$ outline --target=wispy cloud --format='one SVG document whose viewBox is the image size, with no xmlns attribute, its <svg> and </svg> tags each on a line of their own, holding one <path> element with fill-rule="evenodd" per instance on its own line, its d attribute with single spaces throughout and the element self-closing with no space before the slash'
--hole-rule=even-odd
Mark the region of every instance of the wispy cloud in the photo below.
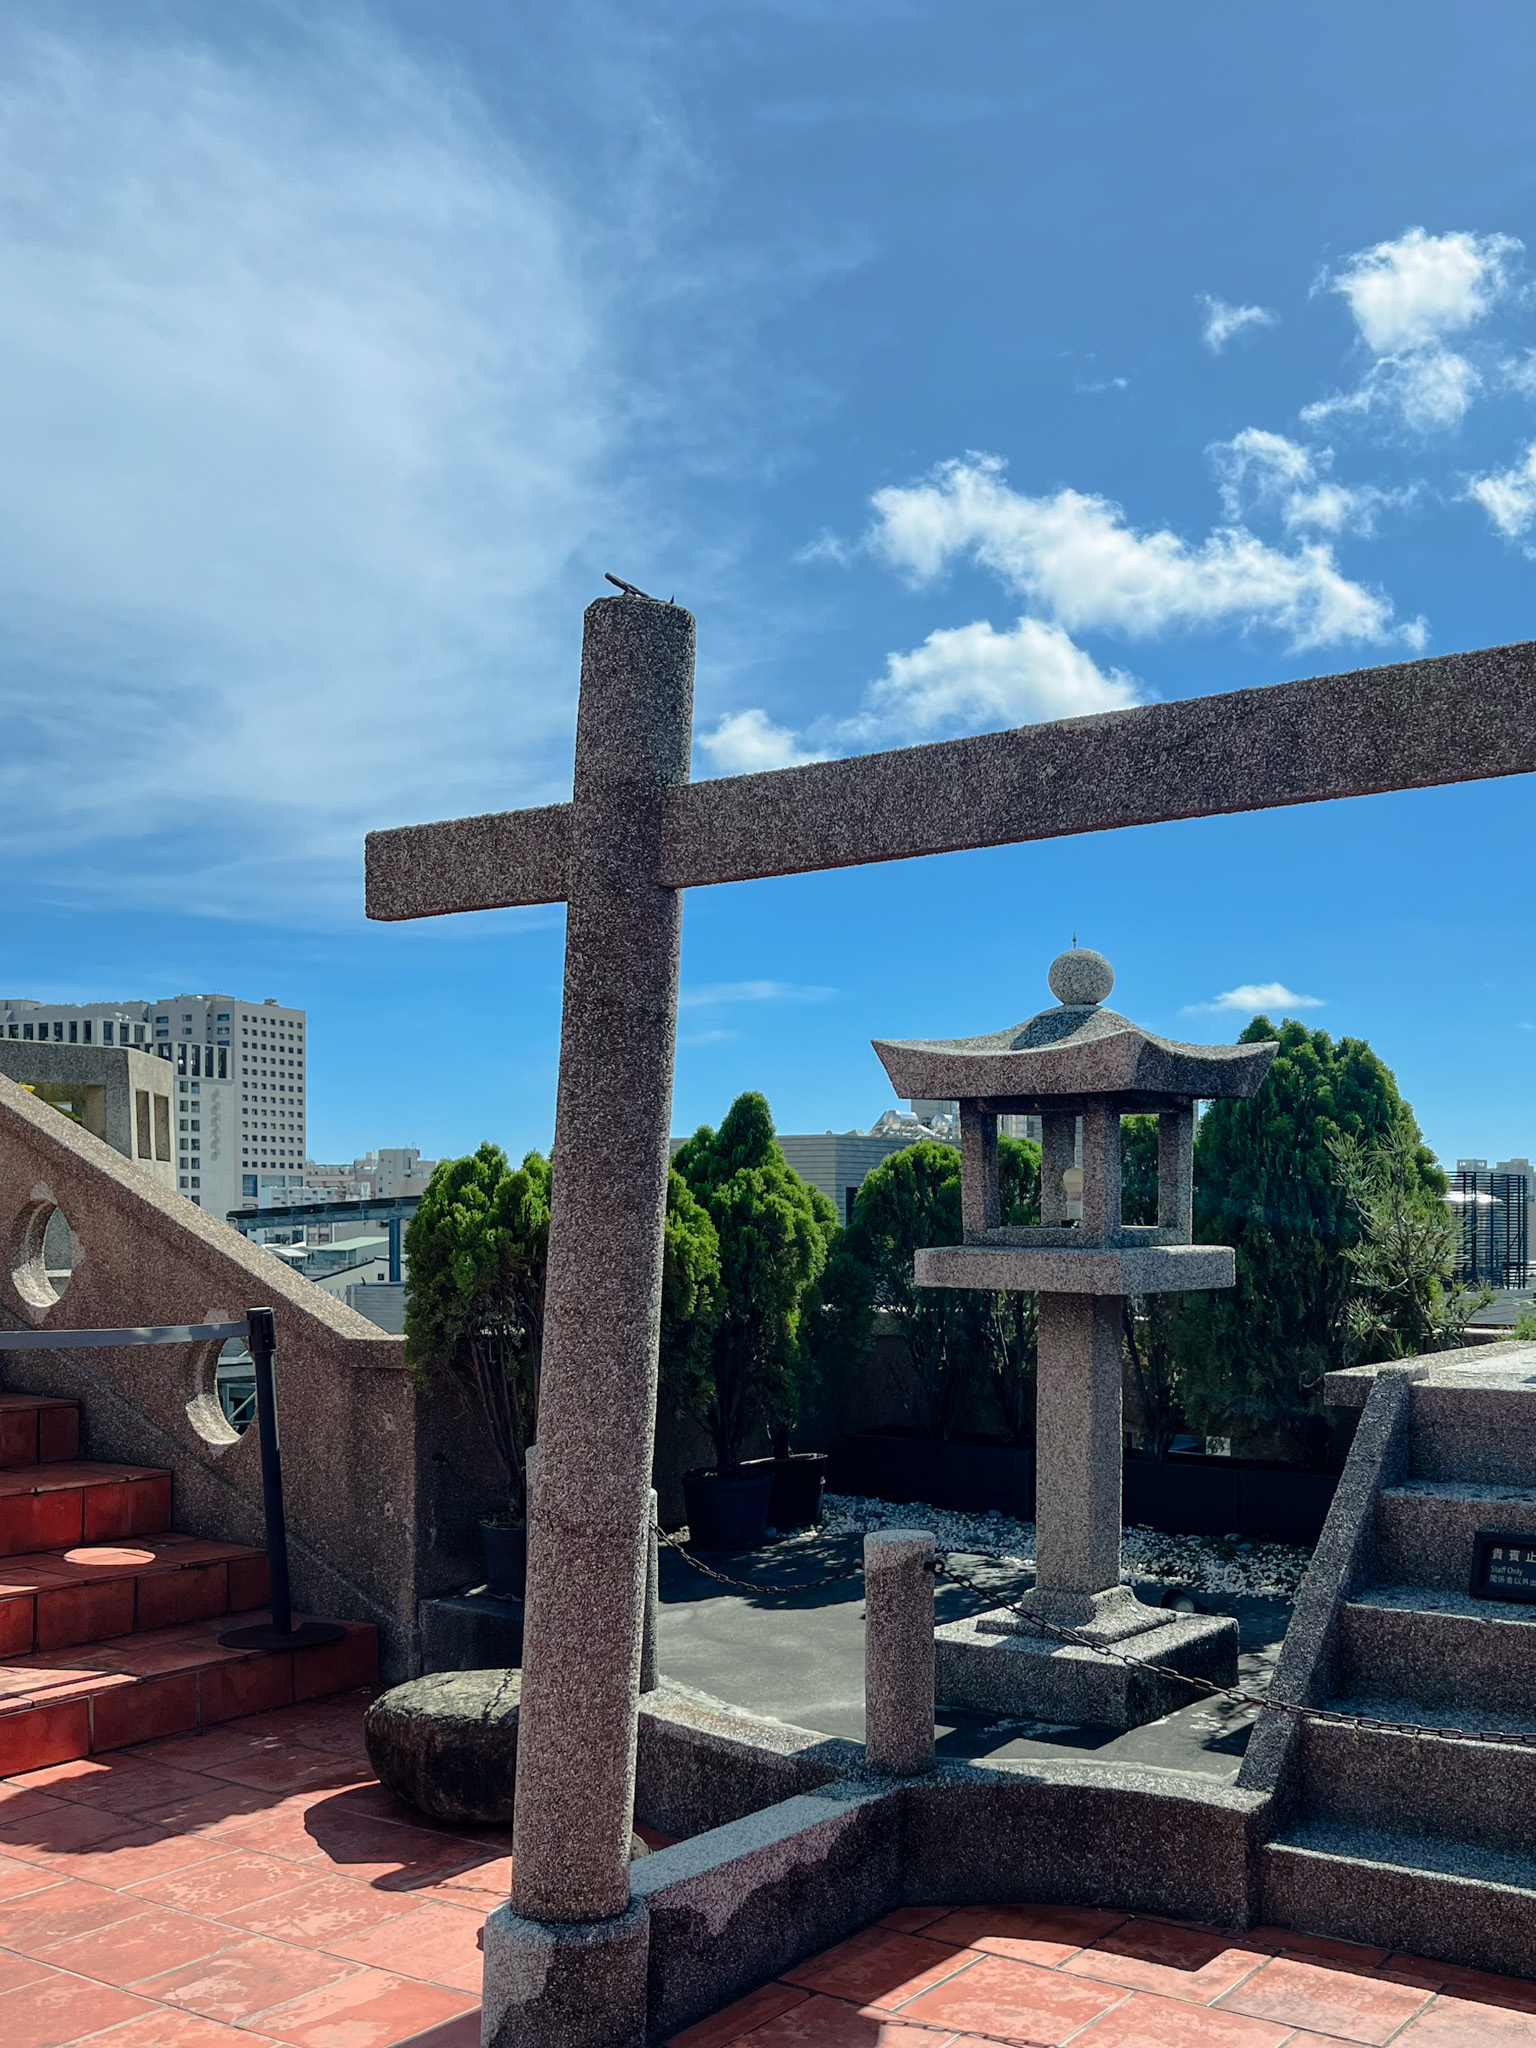
<svg viewBox="0 0 1536 2048">
<path fill-rule="evenodd" d="M 589 533 L 597 478 L 614 442 L 611 363 L 571 226 L 558 203 L 454 77 L 424 68 L 378 23 L 352 11 L 303 33 L 280 63 L 191 41 L 47 39 L 0 29 L 0 708 L 12 739 L 0 778 L 0 847 L 138 843 L 139 858 L 106 864 L 137 888 L 173 820 L 177 900 L 268 904 L 280 873 L 352 874 L 364 825 L 414 815 L 424 785 L 443 801 L 488 784 L 538 792 L 543 740 L 567 721 L 571 691 L 546 688 L 549 656 L 528 614 Z M 517 701 L 516 729 L 486 710 Z"/>
<path fill-rule="evenodd" d="M 1197 302 L 1203 309 L 1202 340 L 1214 355 L 1222 353 L 1229 342 L 1242 333 L 1279 324 L 1280 316 L 1275 310 L 1257 305 L 1233 305 L 1212 294 L 1197 294 Z"/>
<path fill-rule="evenodd" d="M 686 986 L 679 989 L 678 1005 L 681 1010 L 744 1004 L 817 1003 L 829 1000 L 837 994 L 836 988 L 816 985 L 802 985 L 767 979 Z"/>
<path fill-rule="evenodd" d="M 1324 999 L 1297 993 L 1278 980 L 1264 983 L 1244 984 L 1223 992 L 1209 1001 L 1185 1005 L 1182 1013 L 1187 1015 L 1232 1012 L 1246 1013 L 1316 1009 L 1324 1006 Z"/>
<path fill-rule="evenodd" d="M 1274 432 L 1248 427 L 1226 442 L 1214 443 L 1208 450 L 1228 518 L 1235 522 L 1255 511 L 1274 512 L 1288 532 L 1312 530 L 1330 534 L 1351 533 L 1368 537 L 1375 532 L 1382 509 L 1410 502 L 1414 492 L 1408 489 L 1386 490 L 1373 485 L 1344 485 L 1330 474 L 1335 456 L 1330 448 L 1309 448 Z"/>
</svg>

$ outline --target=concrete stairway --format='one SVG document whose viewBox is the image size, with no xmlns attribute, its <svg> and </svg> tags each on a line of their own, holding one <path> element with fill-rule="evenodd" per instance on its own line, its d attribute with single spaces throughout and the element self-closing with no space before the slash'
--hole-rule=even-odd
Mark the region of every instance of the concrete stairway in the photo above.
<svg viewBox="0 0 1536 2048">
<path fill-rule="evenodd" d="M 372 1681 L 376 1674 L 375 1630 L 349 1623 L 344 1641 L 293 1652 L 224 1650 L 216 1640 L 233 1612 L 257 1621 L 268 1593 L 265 1554 L 243 1545 L 202 1540 L 172 1531 L 172 1481 L 168 1471 L 78 1459 L 79 1411 L 73 1402 L 0 1393 L 0 1778 Z"/>
<path fill-rule="evenodd" d="M 1489 1729 L 1536 1735 L 1536 1608 L 1471 1599 L 1467 1589 L 1475 1530 L 1488 1527 L 1536 1533 L 1536 1373 L 1521 1368 L 1451 1371 L 1411 1386 L 1405 1446 L 1373 1492 L 1363 1567 L 1338 1604 L 1316 1704 L 1428 1730 Z M 1272 1922 L 1526 1974 L 1536 1973 L 1536 1746 L 1525 1748 L 1307 1722 L 1295 1739 L 1280 1801 L 1292 1816 L 1262 1852 L 1265 1917 Z"/>
</svg>

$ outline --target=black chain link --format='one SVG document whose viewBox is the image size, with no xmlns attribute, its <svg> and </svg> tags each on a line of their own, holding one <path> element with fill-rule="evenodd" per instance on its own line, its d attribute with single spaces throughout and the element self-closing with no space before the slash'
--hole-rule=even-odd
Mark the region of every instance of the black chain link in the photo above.
<svg viewBox="0 0 1536 2048">
<path fill-rule="evenodd" d="M 979 1553 L 942 1551 L 935 1553 L 935 1573 L 985 1601 L 990 1609 L 1003 1608 L 1039 1634 L 1077 1646 L 1122 1664 L 1183 1685 L 1204 1696 L 1217 1697 L 1301 1720 L 1313 1720 L 1361 1731 L 1385 1731 L 1422 1739 L 1445 1741 L 1457 1740 L 1536 1749 L 1536 1732 L 1430 1727 L 1417 1723 L 1388 1720 L 1322 1707 L 1301 1705 L 1238 1687 L 1223 1687 L 1209 1680 L 1151 1663 L 1086 1637 L 1081 1632 L 1050 1622 L 954 1570 L 947 1561 L 953 1556 Z"/>
<path fill-rule="evenodd" d="M 1312 1720 L 1355 1730 L 1390 1732 L 1417 1740 L 1464 1741 L 1519 1748 L 1536 1748 L 1536 1732 L 1428 1726 L 1290 1702 L 1238 1686 L 1230 1687 L 1142 1659 L 1091 1639 L 1078 1631 L 1046 1620 L 953 1568 L 949 1561 L 952 1557 L 988 1554 L 974 1551 L 936 1551 L 927 1569 L 983 1601 L 988 1609 L 1004 1608 L 1037 1634 L 1083 1648 L 1139 1671 L 1185 1686 L 1196 1694 L 1283 1715 L 1299 1721 Z M 755 1596 L 786 1597 L 812 1593 L 862 1575 L 862 1561 L 817 1579 L 789 1584 L 740 1580 L 714 1569 L 689 1551 L 682 1540 L 653 1525 L 656 1536 L 700 1574 L 727 1588 Z"/>
<path fill-rule="evenodd" d="M 709 1566 L 688 1550 L 682 1541 L 653 1524 L 653 1528 L 660 1540 L 684 1558 L 695 1571 L 721 1585 L 749 1594 L 788 1597 L 798 1594 L 808 1594 L 862 1575 L 863 1561 L 858 1561 L 849 1567 L 817 1579 L 786 1585 L 773 1582 L 753 1582 L 736 1579 Z"/>
</svg>

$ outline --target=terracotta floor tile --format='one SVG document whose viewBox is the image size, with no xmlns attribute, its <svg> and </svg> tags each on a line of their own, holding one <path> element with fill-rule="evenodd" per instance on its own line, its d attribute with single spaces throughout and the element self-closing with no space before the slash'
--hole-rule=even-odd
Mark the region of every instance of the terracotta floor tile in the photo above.
<svg viewBox="0 0 1536 2048">
<path fill-rule="evenodd" d="M 414 1888 L 410 1895 L 418 1901 L 436 1901 L 447 1904 L 470 1905 L 485 1913 L 508 1898 L 511 1888 L 512 1858 L 497 1858 L 493 1863 L 477 1865 Z"/>
<path fill-rule="evenodd" d="M 485 1918 L 477 1911 L 432 1903 L 414 1911 L 404 1918 L 325 1942 L 328 1951 L 352 1961 L 419 1980 L 437 1983 L 480 1995 L 483 1958 L 477 1943 Z"/>
<path fill-rule="evenodd" d="M 1288 1954 L 1336 1961 L 1349 1968 L 1365 1971 L 1387 1960 L 1388 1950 L 1267 1925 L 1245 1932 L 1243 1939 L 1246 1946 L 1275 1954 Z"/>
<path fill-rule="evenodd" d="M 40 1781 L 50 1772 L 63 1767 L 54 1765 L 41 1772 L 34 1772 L 0 1781 L 0 1822 L 7 1822 L 45 1811 L 51 1806 L 61 1803 L 59 1796 L 43 1788 Z"/>
<path fill-rule="evenodd" d="M 53 1973 L 47 1978 L 0 1995 L 0 2039 L 7 2048 L 59 2048 L 151 2010 L 146 2001 L 113 1988 L 64 1973 Z"/>
<path fill-rule="evenodd" d="M 23 1860 L 39 1860 L 45 1857 L 83 1853 L 135 1832 L 136 1821 L 73 1802 L 61 1801 L 48 1811 L 0 1823 L 0 1853 Z"/>
<path fill-rule="evenodd" d="M 37 1891 L 0 1902 L 0 1946 L 29 1955 L 42 1946 L 107 1925 L 143 1910 L 142 1902 L 101 1886 L 72 1881 L 60 1881 Z"/>
<path fill-rule="evenodd" d="M 279 2010 L 264 2010 L 256 2023 L 262 2033 L 298 2048 L 377 2048 L 387 2048 L 475 2006 L 476 2001 L 462 1992 L 373 1971 L 365 1971 L 294 2000 Z"/>
<path fill-rule="evenodd" d="M 192 2013 L 165 2007 L 159 2007 L 121 2026 L 115 2026 L 91 2037 L 89 2048 L 260 2048 L 260 2038 L 245 2030 L 236 2030 Z"/>
<path fill-rule="evenodd" d="M 50 1946 L 41 1957 L 52 1966 L 125 1988 L 134 1985 L 139 1979 L 204 1957 L 241 1939 L 237 1931 L 185 1913 L 153 1908 Z"/>
<path fill-rule="evenodd" d="M 1240 1938 L 1143 1919 L 1134 1919 L 1100 1938 L 1062 1965 L 1065 1971 L 1196 2004 L 1212 2004 L 1270 1961 L 1264 1953 L 1246 1948 Z"/>
<path fill-rule="evenodd" d="M 421 1827 L 425 1817 L 376 1781 L 347 1788 L 331 1795 L 328 1801 L 321 1802 L 332 1819 L 345 1822 L 383 1823 Z"/>
<path fill-rule="evenodd" d="M 145 1825 L 153 1825 L 178 1832 L 212 1835 L 241 1825 L 274 1810 L 272 1794 L 205 1777 L 193 1777 L 202 1790 L 155 1804 L 140 1810 L 134 1817 Z"/>
<path fill-rule="evenodd" d="M 924 1930 L 929 1937 L 1050 1967 L 1057 1964 L 1120 1925 L 1126 1916 L 1109 1911 L 1042 1904 L 1004 1904 L 964 1908 L 936 1920 Z"/>
<path fill-rule="evenodd" d="M 57 1795 L 66 1801 L 85 1804 L 102 1811 L 133 1814 L 206 1795 L 211 1782 L 200 1774 L 115 1754 L 86 1760 L 107 1767 L 93 1775 L 79 1777 L 59 1783 Z"/>
<path fill-rule="evenodd" d="M 35 1863 L 0 1854 L 0 1900 L 38 1889 L 61 1881 L 58 1874 Z"/>
<path fill-rule="evenodd" d="M 1468 2001 L 1536 2013 L 1536 1981 L 1487 1973 L 1457 1965 L 1437 1962 L 1395 1952 L 1381 1968 L 1379 1974 L 1393 1976 L 1400 1975 L 1430 1981 L 1449 1995 Z"/>
<path fill-rule="evenodd" d="M 277 1753 L 252 1753 L 207 1767 L 209 1775 L 264 1789 L 290 1790 L 339 1788 L 353 1784 L 375 1781 L 371 1768 L 334 1754 L 315 1750 L 287 1748 Z"/>
<path fill-rule="evenodd" d="M 1405 2048 L 1536 2048 L 1536 2018 L 1529 2013 L 1497 2007 L 1459 1997 L 1441 1995 L 1398 2038 Z"/>
<path fill-rule="evenodd" d="M 875 1924 L 895 1931 L 913 1933 L 929 1927 L 951 1914 L 954 1909 L 946 1906 L 914 1906 L 895 1909 L 882 1917 Z"/>
<path fill-rule="evenodd" d="M 234 1911 L 299 1887 L 307 1881 L 302 1866 L 261 1853 L 222 1849 L 216 1854 L 184 1870 L 135 1882 L 131 1889 L 141 1899 L 210 1917 L 222 1917 Z"/>
<path fill-rule="evenodd" d="M 752 2048 L 942 2048 L 954 2036 L 925 2027 L 904 2026 L 900 2019 L 873 2008 L 861 2009 L 843 2000 L 815 1994 L 757 2027 L 746 2039 Z"/>
<path fill-rule="evenodd" d="M 338 1873 L 383 1889 L 408 1889 L 474 1863 L 479 1853 L 475 1845 L 445 1834 L 376 1823 L 327 1826 L 312 1811 L 305 1823 L 327 1860 Z"/>
<path fill-rule="evenodd" d="M 953 2026 L 958 2030 L 980 2032 L 1005 2039 L 1056 2044 L 1126 1997 L 1122 1988 L 1073 1977 L 1004 1957 L 983 1954 L 979 1960 L 902 2008 L 900 2017 Z"/>
<path fill-rule="evenodd" d="M 1083 2048 L 1282 2048 L 1291 2048 L 1297 2038 L 1284 2025 L 1192 2006 L 1187 2002 L 1138 1993 L 1074 2036 L 1074 2048 L 1081 2042 Z"/>
<path fill-rule="evenodd" d="M 414 1900 L 402 1893 L 382 1892 L 343 1877 L 312 1880 L 268 1899 L 233 1908 L 220 1915 L 232 1925 L 308 1948 L 331 1947 L 337 1940 L 418 1909 Z"/>
<path fill-rule="evenodd" d="M 39 1982 L 50 1973 L 50 1966 L 37 1960 L 0 1949 L 0 1993 L 7 1992 L 25 1984 Z"/>
<path fill-rule="evenodd" d="M 298 1865 L 326 1864 L 325 1851 L 309 1826 L 305 1814 L 277 1808 L 246 1814 L 233 1815 L 210 1831 L 208 1837 L 224 1848 L 257 1852 L 278 1857 Z"/>
<path fill-rule="evenodd" d="M 671 2038 L 666 2048 L 721 2048 L 802 2003 L 811 1995 L 806 1992 L 780 1983 L 770 1983 L 739 1999 L 719 2013 L 701 2021 Z"/>
<path fill-rule="evenodd" d="M 188 1868 L 220 1852 L 218 1844 L 195 1837 L 154 1829 L 142 1829 L 113 1839 L 96 1849 L 48 1857 L 47 1866 L 65 1875 L 104 1885 L 123 1887 Z"/>
<path fill-rule="evenodd" d="M 910 1999 L 959 1967 L 965 1959 L 959 1947 L 879 1927 L 869 1928 L 782 1975 L 784 1982 L 858 2004 L 890 2008 Z"/>
<path fill-rule="evenodd" d="M 233 2023 L 356 1973 L 358 1966 L 314 1951 L 263 1938 L 243 1940 L 207 1959 L 142 1980 L 136 1988 L 141 1996 L 200 2013 L 207 2018 Z"/>
<path fill-rule="evenodd" d="M 1419 1988 L 1291 1957 L 1275 1958 L 1218 2003 L 1218 2009 L 1261 2017 L 1377 2048 L 1386 2043 L 1426 2002 L 1426 1994 Z"/>
</svg>

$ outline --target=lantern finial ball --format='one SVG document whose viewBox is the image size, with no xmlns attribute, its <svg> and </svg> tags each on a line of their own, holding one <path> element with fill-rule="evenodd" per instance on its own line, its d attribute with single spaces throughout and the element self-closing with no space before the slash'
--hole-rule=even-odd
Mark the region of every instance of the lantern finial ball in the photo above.
<svg viewBox="0 0 1536 2048">
<path fill-rule="evenodd" d="M 1114 974 L 1111 964 L 1103 955 L 1091 949 L 1074 947 L 1058 956 L 1052 963 L 1048 975 L 1049 988 L 1064 1006 L 1089 1007 L 1099 1004 L 1107 998 L 1114 986 Z"/>
</svg>

